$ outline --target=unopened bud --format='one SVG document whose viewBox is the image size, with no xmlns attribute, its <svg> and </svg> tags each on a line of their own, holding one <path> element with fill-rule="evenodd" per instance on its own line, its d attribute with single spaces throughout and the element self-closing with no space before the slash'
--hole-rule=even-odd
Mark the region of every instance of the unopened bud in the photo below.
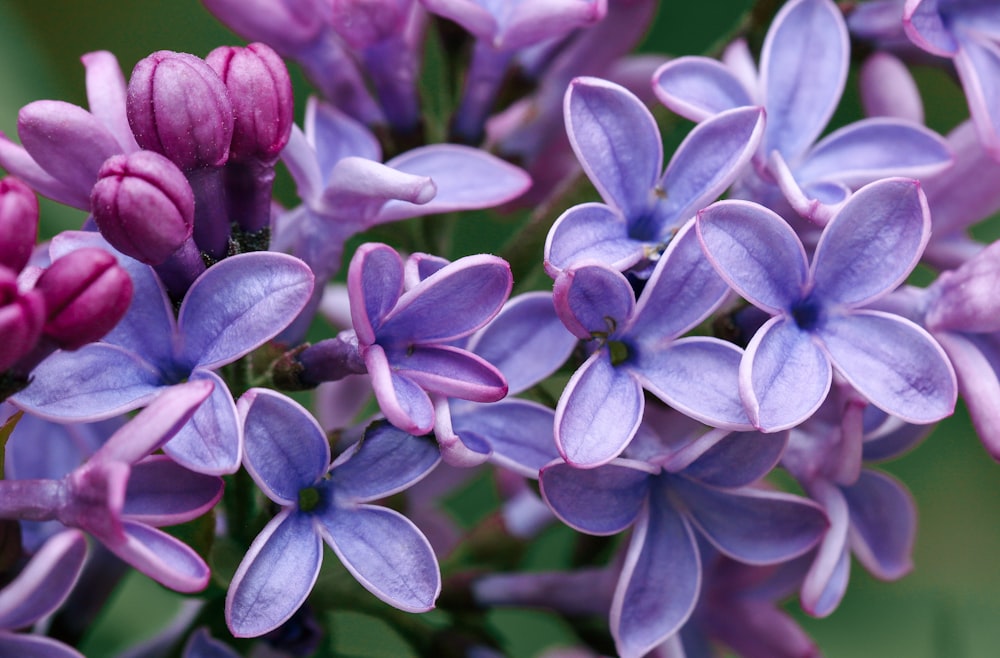
<svg viewBox="0 0 1000 658">
<path fill-rule="evenodd" d="M 184 174 L 166 157 L 152 151 L 139 151 L 129 155 L 117 155 L 108 159 L 101 168 L 98 181 L 92 190 L 91 199 L 92 212 L 98 227 L 105 239 L 121 252 L 144 263 L 155 266 L 164 262 L 191 238 L 194 222 L 194 194 Z"/>
<path fill-rule="evenodd" d="M 125 314 L 131 301 L 133 286 L 130 278 L 111 253 L 97 248 L 84 248 L 69 253 L 55 261 L 40 275 L 35 288 L 44 296 L 47 313 L 43 334 L 63 349 L 72 350 L 99 339 L 109 332 Z"/>
<path fill-rule="evenodd" d="M 28 262 L 37 238 L 39 208 L 36 196 L 26 184 L 14 177 L 6 177 L 0 181 L 0 264 L 18 273 Z"/>
<path fill-rule="evenodd" d="M 0 265 L 0 341 L 0 372 L 6 371 L 34 348 L 41 336 L 42 328 L 45 321 L 46 306 L 42 295 L 35 291 L 22 293 L 18 290 L 16 273 L 7 267 Z"/>
</svg>

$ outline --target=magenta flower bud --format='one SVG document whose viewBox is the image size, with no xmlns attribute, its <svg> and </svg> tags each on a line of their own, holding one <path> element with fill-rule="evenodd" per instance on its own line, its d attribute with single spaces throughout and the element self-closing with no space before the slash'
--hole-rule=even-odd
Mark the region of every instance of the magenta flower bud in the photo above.
<svg viewBox="0 0 1000 658">
<path fill-rule="evenodd" d="M 0 342 L 0 373 L 6 371 L 34 348 L 40 337 L 45 318 L 45 302 L 41 295 L 34 290 L 23 294 L 17 289 L 16 272 L 0 264 Z"/>
<path fill-rule="evenodd" d="M 210 52 L 205 61 L 220 77 L 228 91 L 235 117 L 230 153 L 230 160 L 246 161 L 257 160 L 274 162 L 288 141 L 293 123 L 293 95 L 291 82 L 284 62 L 274 50 L 262 43 L 252 43 L 245 47 L 220 47 Z"/>
<path fill-rule="evenodd" d="M 101 167 L 98 180 L 91 193 L 91 204 L 93 216 L 103 236 L 119 251 L 144 263 L 155 266 L 164 262 L 191 238 L 194 222 L 194 195 L 185 176 L 173 162 L 158 153 L 146 150 L 127 155 L 112 156 Z"/>
<path fill-rule="evenodd" d="M 20 271 L 28 262 L 37 238 L 39 211 L 38 201 L 34 193 L 25 183 L 14 177 L 6 177 L 0 181 L 0 264 L 16 272 Z"/>
<path fill-rule="evenodd" d="M 193 55 L 168 51 L 158 51 L 139 61 L 133 70 L 127 93 L 127 116 L 137 142 L 143 148 L 163 154 L 185 171 L 223 165 L 227 161 L 233 132 L 233 109 L 226 87 L 212 68 L 201 59 Z"/>
<path fill-rule="evenodd" d="M 104 336 L 118 323 L 130 305 L 133 288 L 131 279 L 110 252 L 97 248 L 83 248 L 72 252 L 58 259 L 40 275 L 35 287 L 44 297 L 47 310 L 47 317 L 43 331 L 44 335 L 60 348 L 70 350 L 77 349 Z"/>
</svg>

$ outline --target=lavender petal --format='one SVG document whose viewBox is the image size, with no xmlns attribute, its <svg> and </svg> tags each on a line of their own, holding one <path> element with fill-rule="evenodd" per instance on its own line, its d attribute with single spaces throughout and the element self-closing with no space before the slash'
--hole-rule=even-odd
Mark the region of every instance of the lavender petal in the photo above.
<svg viewBox="0 0 1000 658">
<path fill-rule="evenodd" d="M 755 104 L 750 94 L 737 77 L 723 64 L 715 60 L 703 57 L 684 56 L 670 61 L 658 68 L 653 77 L 653 91 L 663 104 L 678 114 L 694 121 L 701 121 L 727 110 Z"/>
<path fill-rule="evenodd" d="M 651 479 L 650 467 L 638 462 L 627 460 L 618 460 L 593 469 L 577 469 L 568 464 L 559 462 L 552 463 L 541 470 L 539 482 L 543 498 L 560 520 L 581 532 L 596 535 L 606 535 L 617 534 L 633 524 L 643 508 L 650 489 Z"/>
</svg>

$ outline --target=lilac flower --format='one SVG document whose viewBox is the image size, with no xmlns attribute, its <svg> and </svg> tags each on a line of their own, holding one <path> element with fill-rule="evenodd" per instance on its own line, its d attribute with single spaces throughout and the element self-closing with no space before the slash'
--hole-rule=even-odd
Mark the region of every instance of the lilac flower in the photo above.
<svg viewBox="0 0 1000 658">
<path fill-rule="evenodd" d="M 440 269 L 404 292 L 404 267 L 401 257 L 388 245 L 368 243 L 359 247 L 352 259 L 348 274 L 351 313 L 359 352 L 370 375 L 379 406 L 388 420 L 399 428 L 416 435 L 429 433 L 434 427 L 434 408 L 429 394 L 493 403 L 507 395 L 507 385 L 501 373 L 484 359 L 449 344 L 481 328 L 499 312 L 512 287 L 510 269 L 506 262 L 494 256 L 482 255 L 465 257 Z"/>
<path fill-rule="evenodd" d="M 554 297 L 557 312 L 574 335 L 590 342 L 591 354 L 566 385 L 556 409 L 556 443 L 565 460 L 576 467 L 595 467 L 618 456 L 634 435 L 644 414 L 643 388 L 684 413 L 711 425 L 743 430 L 750 426 L 737 395 L 737 371 L 742 352 L 735 345 L 710 337 L 680 337 L 705 319 L 723 300 L 729 291 L 702 255 L 691 221 L 680 229 L 654 270 L 637 303 L 628 280 L 619 272 L 597 264 L 582 264 L 564 271 L 555 282 Z"/>
<path fill-rule="evenodd" d="M 923 329 L 899 316 L 863 308 L 899 285 L 913 269 L 929 237 L 930 220 L 920 184 L 906 179 L 889 179 L 870 184 L 855 193 L 824 229 L 810 266 L 803 246 L 789 225 L 771 211 L 747 201 L 720 201 L 698 215 L 697 234 L 710 261 L 724 279 L 748 301 L 773 316 L 755 333 L 740 364 L 739 392 L 752 423 L 765 432 L 796 426 L 818 409 L 830 389 L 833 369 L 876 406 L 911 423 L 931 423 L 953 413 L 957 393 L 954 372 L 940 346 Z"/>
<path fill-rule="evenodd" d="M 0 517 L 33 520 L 58 520 L 65 525 L 87 531 L 122 559 L 165 586 L 184 592 L 200 591 L 208 584 L 209 568 L 197 553 L 178 540 L 155 528 L 189 521 L 202 515 L 214 506 L 222 494 L 222 478 L 193 473 L 179 466 L 165 456 L 150 454 L 162 447 L 192 416 L 196 408 L 208 398 L 213 387 L 211 381 L 191 381 L 171 388 L 116 433 L 83 464 L 59 480 L 0 480 Z"/>
<path fill-rule="evenodd" d="M 425 475 L 440 460 L 435 444 L 406 434 L 385 424 L 369 427 L 362 441 L 330 464 L 330 448 L 324 433 L 313 418 L 294 401 L 266 389 L 252 389 L 239 399 L 239 409 L 245 424 L 246 443 L 245 466 L 259 488 L 282 509 L 254 541 L 232 580 L 226 601 L 226 621 L 236 637 L 256 637 L 278 627 L 302 605 L 317 579 L 322 559 L 322 541 L 326 542 L 363 586 L 383 601 L 408 612 L 431 610 L 441 587 L 439 569 L 431 547 L 416 527 L 398 512 L 369 503 L 403 490 Z"/>
<path fill-rule="evenodd" d="M 727 49 L 723 64 L 703 57 L 682 57 L 668 63 L 655 74 L 655 91 L 667 108 L 698 122 L 735 107 L 763 104 L 768 120 L 755 162 L 755 171 L 741 181 L 740 196 L 772 207 L 782 196 L 797 213 L 823 226 L 854 189 L 886 176 L 924 177 L 948 167 L 952 158 L 942 139 L 927 128 L 896 119 L 874 118 L 853 123 L 816 142 L 833 113 L 843 90 L 849 64 L 849 39 L 843 16 L 832 0 L 793 0 L 782 7 L 770 27 L 761 53 L 760 70 L 757 74 L 746 44 L 738 41 Z"/>
<path fill-rule="evenodd" d="M 31 353 L 40 339 L 46 316 L 45 299 L 39 291 L 28 290 L 22 293 L 18 288 L 17 273 L 0 264 L 0 330 L 5 339 L 0 343 L 0 372 L 6 371 Z M 11 393 L 3 389 L 0 393 L 0 398 Z"/>
<path fill-rule="evenodd" d="M 11 175 L 0 179 L 0 265 L 16 273 L 21 271 L 28 263 L 37 238 L 39 214 L 38 202 L 33 191 L 23 182 Z"/>
<path fill-rule="evenodd" d="M 114 56 L 104 50 L 84 55 L 81 59 L 85 67 L 89 111 L 65 102 L 45 100 L 31 103 L 20 109 L 18 121 L 18 133 L 23 145 L 18 146 L 0 134 L 0 166 L 23 180 L 42 195 L 70 206 L 89 211 L 91 191 L 103 162 L 112 155 L 134 152 L 139 149 L 126 118 L 125 100 L 126 90 L 124 78 Z"/>
<path fill-rule="evenodd" d="M 640 101 L 623 87 L 597 78 L 579 78 L 573 81 L 565 94 L 566 127 L 575 153 L 605 202 L 576 205 L 565 212 L 551 228 L 545 246 L 545 267 L 552 277 L 584 258 L 596 260 L 623 271 L 634 268 L 640 272 L 653 262 L 683 223 L 722 193 L 735 180 L 757 146 L 763 127 L 763 114 L 759 108 L 745 108 L 727 112 L 695 129 L 678 149 L 666 170 L 662 171 L 662 141 L 652 115 Z"/>
<path fill-rule="evenodd" d="M 26 656 L 41 658 L 83 658 L 82 654 L 60 642 L 43 636 L 15 632 L 34 624 L 54 611 L 63 603 L 75 585 L 86 558 L 87 544 L 83 534 L 75 530 L 66 530 L 54 536 L 43 545 L 14 580 L 0 591 L 0 654 L 10 656 Z"/>
<path fill-rule="evenodd" d="M 382 223 L 423 215 L 494 206 L 518 196 L 530 185 L 530 180 L 522 170 L 480 150 L 451 144 L 435 145 L 414 149 L 381 164 L 381 150 L 374 135 L 363 126 L 329 105 L 311 98 L 306 107 L 305 134 L 293 127 L 291 139 L 282 156 L 294 179 L 303 204 L 277 219 L 272 245 L 274 249 L 293 253 L 310 265 L 319 281 L 326 282 L 340 267 L 344 243 L 349 237 Z M 301 339 L 319 302 L 318 290 L 307 312 L 283 335 L 286 340 L 295 342 Z"/>
<path fill-rule="evenodd" d="M 301 261 L 286 255 L 269 252 L 255 252 L 230 257 L 208 269 L 188 290 L 175 320 L 172 305 L 152 269 L 122 255 L 119 262 L 128 270 L 136 290 L 133 302 L 121 323 L 102 342 L 89 344 L 76 353 L 58 352 L 37 367 L 34 382 L 16 398 L 16 405 L 51 419 L 80 421 L 107 418 L 144 405 L 168 387 L 186 379 L 213 381 L 215 385 L 210 401 L 200 407 L 193 420 L 165 448 L 166 453 L 190 469 L 213 474 L 234 472 L 239 467 L 242 439 L 234 402 L 224 382 L 214 371 L 256 349 L 276 335 L 301 309 L 312 291 L 313 275 Z M 104 244 L 94 233 L 64 233 L 52 242 L 55 252 L 72 251 L 78 246 Z"/>
<path fill-rule="evenodd" d="M 810 501 L 792 495 L 762 490 L 748 486 L 768 472 L 779 458 L 787 437 L 752 433 L 731 433 L 693 462 L 671 473 L 659 464 L 672 458 L 675 427 L 647 424 L 646 430 L 660 434 L 666 450 L 649 451 L 649 443 L 634 455 L 641 459 L 618 459 L 594 469 L 581 470 L 562 463 L 553 463 L 541 470 L 540 483 L 545 500 L 565 523 L 587 534 L 610 535 L 634 526 L 612 603 L 610 626 L 620 655 L 639 657 L 665 641 L 686 623 L 697 604 L 703 577 L 697 534 L 726 556 L 751 565 L 777 564 L 805 553 L 817 543 L 828 525 L 822 510 Z"/>
</svg>

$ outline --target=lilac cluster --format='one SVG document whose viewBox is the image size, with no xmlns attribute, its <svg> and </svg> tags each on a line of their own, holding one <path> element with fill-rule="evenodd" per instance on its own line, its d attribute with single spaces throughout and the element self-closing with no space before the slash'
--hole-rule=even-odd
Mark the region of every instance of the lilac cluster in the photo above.
<svg viewBox="0 0 1000 658">
<path fill-rule="evenodd" d="M 792 596 L 816 618 L 832 614 L 847 590 L 852 555 L 877 578 L 895 580 L 910 571 L 917 511 L 903 483 L 871 466 L 912 449 L 963 398 L 989 454 L 1000 461 L 1000 250 L 972 239 L 968 229 L 1000 209 L 1000 12 L 986 0 L 871 1 L 846 10 L 829 0 L 788 0 L 766 25 L 756 10 L 720 57 L 629 56 L 656 9 L 653 0 L 202 0 L 210 11 L 250 43 L 196 55 L 160 50 L 137 62 L 127 80 L 110 52 L 84 55 L 89 110 L 55 99 L 31 102 L 18 113 L 18 141 L 0 135 L 0 231 L 0 467 L 0 654 L 70 657 L 127 565 L 190 599 L 201 612 L 181 618 L 131 655 L 229 656 L 252 645 L 275 656 L 310 655 L 325 641 L 324 613 L 337 609 L 361 610 L 394 624 L 421 655 L 500 655 L 484 617 L 496 605 L 546 606 L 580 631 L 580 655 L 712 656 L 728 649 L 748 658 L 817 655 L 819 650 L 781 606 Z M 927 61 L 924 50 L 954 69 L 968 100 L 971 119 L 945 138 L 923 125 L 922 103 L 905 61 Z M 518 557 L 557 519 L 581 534 L 562 571 L 518 573 Z M 494 207 L 529 215 L 493 253 L 465 254 L 455 231 Z M 499 495 L 477 527 L 463 529 L 444 509 L 473 478 L 489 477 Z M 873 50 L 860 75 L 867 117 L 826 132 L 846 86 L 854 44 Z M 89 213 L 82 226 L 36 246 L 39 214 L 34 192 Z M 420 73 L 425 52 L 463 73 L 452 97 L 434 104 Z M 315 87 L 297 126 L 287 59 L 302 67 Z M 423 624 L 403 615 L 438 607 L 449 624 Z M 77 579 L 105 582 L 106 595 L 74 596 Z M 907 284 L 920 262 L 937 273 L 925 288 Z M 992 181 L 957 192 L 954 181 L 973 172 Z M 280 166 L 290 175 L 296 194 L 274 194 Z M 680 144 L 668 159 L 661 128 Z"/>
</svg>

